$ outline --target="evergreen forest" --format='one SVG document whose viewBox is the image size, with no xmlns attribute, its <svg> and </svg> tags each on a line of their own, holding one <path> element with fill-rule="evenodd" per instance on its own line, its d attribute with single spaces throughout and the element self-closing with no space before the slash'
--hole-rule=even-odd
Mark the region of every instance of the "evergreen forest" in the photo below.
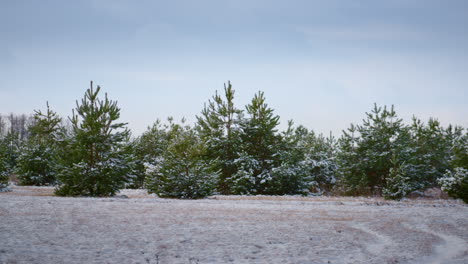
<svg viewBox="0 0 468 264">
<path fill-rule="evenodd" d="M 169 117 L 166 121 L 157 120 L 141 135 L 133 137 L 126 124 L 119 119 L 121 110 L 115 101 L 91 82 L 90 86 L 76 103 L 71 115 L 65 119 L 58 115 L 47 103 L 45 110 L 35 110 L 33 115 L 0 115 L 0 191 L 8 191 L 9 180 L 14 176 L 20 185 L 55 186 L 55 194 L 62 196 L 112 196 L 124 188 L 144 188 L 160 197 L 194 199 L 216 194 L 223 195 L 332 195 L 377 196 L 398 200 L 413 194 L 420 194 L 429 188 L 440 188 L 450 196 L 468 202 L 468 129 L 460 126 L 442 126 L 438 119 L 421 120 L 416 117 L 404 121 L 398 115 L 394 107 L 374 105 L 363 116 L 363 122 L 349 125 L 339 138 L 317 134 L 309 128 L 287 121 L 287 129 L 279 131 L 280 118 L 268 103 L 264 92 L 257 92 L 246 106 L 235 105 L 235 91 L 229 81 L 204 104 L 193 125 L 183 119 L 179 121 Z"/>
</svg>

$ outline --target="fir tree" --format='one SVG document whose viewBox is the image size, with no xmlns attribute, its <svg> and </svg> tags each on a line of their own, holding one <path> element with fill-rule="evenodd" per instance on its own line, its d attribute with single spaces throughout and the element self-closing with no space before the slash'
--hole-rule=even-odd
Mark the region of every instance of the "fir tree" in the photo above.
<svg viewBox="0 0 468 264">
<path fill-rule="evenodd" d="M 35 122 L 29 129 L 30 138 L 22 145 L 18 159 L 16 170 L 21 185 L 50 185 L 55 184 L 56 180 L 55 176 L 56 174 L 55 170 L 57 157 L 57 144 L 56 137 L 59 130 L 61 129 L 60 124 L 62 120 L 57 114 L 57 113 L 51 110 L 47 102 L 47 109 L 46 113 L 42 113 L 40 110 L 35 112 L 34 118 Z"/>
<path fill-rule="evenodd" d="M 216 160 L 216 168 L 221 171 L 218 183 L 218 191 L 223 194 L 229 194 L 229 188 L 227 180 L 237 171 L 234 161 L 238 158 L 238 152 L 240 145 L 240 122 L 242 118 L 242 111 L 238 109 L 234 106 L 234 91 L 230 82 L 224 86 L 224 100 L 217 92 L 203 109 L 201 115 L 197 116 L 198 124 L 198 128 L 202 140 L 207 147 L 207 151 L 206 158 L 210 160 Z"/>
<path fill-rule="evenodd" d="M 86 92 L 80 104 L 76 101 L 76 107 L 71 118 L 72 130 L 70 135 L 63 134 L 61 142 L 58 178 L 61 184 L 56 191 L 58 195 L 112 196 L 128 181 L 128 173 L 130 169 L 130 156 L 124 152 L 123 146 L 128 141 L 129 133 L 125 123 L 117 123 L 121 113 L 116 101 L 109 100 L 106 94 L 103 100 L 99 99 L 100 86 L 94 89 L 92 81 L 90 87 Z"/>
</svg>

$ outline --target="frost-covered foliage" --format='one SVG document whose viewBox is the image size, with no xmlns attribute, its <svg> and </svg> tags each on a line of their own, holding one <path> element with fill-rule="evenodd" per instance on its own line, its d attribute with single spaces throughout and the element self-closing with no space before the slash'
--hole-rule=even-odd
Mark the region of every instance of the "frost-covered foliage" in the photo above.
<svg viewBox="0 0 468 264">
<path fill-rule="evenodd" d="M 450 148 L 449 154 L 450 152 L 449 162 L 452 168 L 460 167 L 468 169 L 468 130 L 458 126 L 454 127 L 450 126 L 447 130 L 447 138 L 449 142 Z"/>
<path fill-rule="evenodd" d="M 278 152 L 280 157 L 281 165 L 272 169 L 272 178 L 268 189 L 271 194 L 319 194 L 330 191 L 336 182 L 335 173 L 336 175 L 337 165 L 335 159 L 335 141 L 333 137 L 326 138 L 321 135 L 316 136 L 314 132 L 308 130 L 302 126 L 294 128 L 292 121 L 289 121 L 287 130 L 282 133 L 282 140 L 281 147 Z"/>
<path fill-rule="evenodd" d="M 4 191 L 7 190 L 9 178 L 8 166 L 3 152 L 0 150 L 0 191 Z"/>
<path fill-rule="evenodd" d="M 468 130 L 461 127 L 450 127 L 447 130 L 447 137 L 450 143 L 450 155 L 449 162 L 452 169 L 447 171 L 438 181 L 444 191 L 445 191 L 452 197 L 462 199 L 466 203 L 468 203 Z"/>
<path fill-rule="evenodd" d="M 415 182 L 411 176 L 412 174 L 410 171 L 412 167 L 404 163 L 400 163 L 400 162 L 395 153 L 391 160 L 392 167 L 390 169 L 389 174 L 386 180 L 386 184 L 382 191 L 383 196 L 387 199 L 394 199 L 398 200 L 404 197 L 416 189 L 418 189 L 414 187 Z"/>
<path fill-rule="evenodd" d="M 21 185 L 54 185 L 56 182 L 56 170 L 55 172 L 57 156 L 57 132 L 61 129 L 60 124 L 62 120 L 52 109 L 51 111 L 47 102 L 47 112 L 35 111 L 34 120 L 35 120 L 34 124 L 29 129 L 30 136 L 26 142 L 21 146 L 16 168 L 15 171 L 17 174 Z"/>
<path fill-rule="evenodd" d="M 309 188 L 314 193 L 330 192 L 336 183 L 336 174 L 338 170 L 338 165 L 336 159 L 336 152 L 337 148 L 335 139 L 330 133 L 329 137 L 325 137 L 321 134 L 317 136 L 313 131 L 309 131 L 305 128 L 300 126 L 297 133 L 299 137 L 298 145 L 295 147 L 304 150 L 304 156 L 301 161 L 302 166 L 306 167 L 312 176 L 312 184 Z"/>
<path fill-rule="evenodd" d="M 224 99 L 216 93 L 204 108 L 199 116 L 197 116 L 197 128 L 201 138 L 207 148 L 206 155 L 206 159 L 215 160 L 215 166 L 220 172 L 217 189 L 222 194 L 229 194 L 230 190 L 227 179 L 231 178 L 238 169 L 234 161 L 239 158 L 238 152 L 240 151 L 241 137 L 240 123 L 242 120 L 242 111 L 238 109 L 234 106 L 234 91 L 230 82 L 226 85 L 224 88 Z"/>
<path fill-rule="evenodd" d="M 260 162 L 256 157 L 247 153 L 241 153 L 239 158 L 234 161 L 235 166 L 236 165 L 237 169 L 236 173 L 231 177 L 227 179 L 230 187 L 230 192 L 236 194 L 265 194 L 268 186 L 272 178 L 271 171 L 273 166 L 271 164 L 273 160 L 264 160 Z M 266 166 L 270 166 L 270 169 L 265 168 Z"/>
<path fill-rule="evenodd" d="M 17 165 L 15 172 L 17 173 L 20 185 L 35 185 L 39 186 L 50 185 L 54 185 L 56 180 L 55 165 L 56 160 L 55 153 L 55 149 L 40 143 L 35 144 L 33 143 L 23 145 L 20 149 L 20 154 L 17 161 Z"/>
<path fill-rule="evenodd" d="M 443 177 L 439 178 L 438 181 L 441 186 L 443 191 L 447 192 L 451 197 L 456 198 L 462 199 L 466 203 L 468 203 L 468 169 L 462 168 L 463 167 L 458 167 L 451 171 L 447 170 Z"/>
<path fill-rule="evenodd" d="M 147 131 L 137 138 L 132 141 L 128 146 L 129 150 L 132 154 L 134 158 L 134 165 L 132 171 L 134 176 L 127 186 L 127 188 L 140 188 L 145 187 L 146 168 L 145 164 L 153 162 L 155 158 L 161 157 L 166 150 L 168 145 L 168 125 L 164 124 L 164 126 L 158 119 Z M 173 122 L 170 117 L 169 122 Z"/>
<path fill-rule="evenodd" d="M 4 136 L 0 135 L 0 190 L 7 190 L 8 183 L 9 177 L 12 173 L 17 163 L 18 151 L 20 144 L 19 136 L 15 133 L 8 133 Z"/>
<path fill-rule="evenodd" d="M 399 153 L 405 149 L 406 145 L 405 140 L 408 140 L 407 130 L 402 123 L 402 119 L 398 118 L 392 106 L 390 109 L 379 107 L 375 104 L 373 109 L 370 113 L 366 113 L 367 118 L 363 120 L 363 124 L 358 126 L 352 125 L 347 131 L 343 131 L 343 135 L 339 142 L 340 146 L 339 158 L 340 174 L 340 183 L 347 193 L 356 195 L 363 194 L 380 194 L 381 189 L 386 186 L 386 180 L 389 176 L 392 165 L 391 160 L 392 156 L 400 157 Z"/>
<path fill-rule="evenodd" d="M 9 168 L 7 160 L 8 160 L 7 153 L 7 147 L 5 143 L 3 142 L 3 138 L 0 138 L 0 191 L 5 190 L 7 189 L 9 178 Z"/>
<path fill-rule="evenodd" d="M 239 170 L 226 180 L 230 183 L 231 191 L 236 194 L 270 194 L 268 187 L 272 178 L 272 170 L 281 164 L 278 151 L 281 143 L 281 137 L 277 132 L 277 127 L 279 124 L 279 117 L 273 113 L 273 109 L 269 108 L 265 101 L 264 93 L 260 92 L 255 95 L 250 104 L 246 105 L 247 118 L 243 119 L 240 125 L 242 130 L 241 135 L 242 144 L 238 153 L 239 157 L 233 162 Z"/>
<path fill-rule="evenodd" d="M 62 133 L 60 140 L 58 171 L 59 186 L 56 191 L 57 195 L 72 196 L 84 195 L 89 196 L 112 196 L 128 181 L 132 158 L 125 150 L 125 145 L 129 137 L 129 130 L 125 128 L 126 124 L 116 122 L 120 116 L 120 110 L 117 106 L 117 102 L 109 100 L 106 93 L 104 100 L 98 98 L 100 86 L 95 91 L 91 81 L 91 87 L 87 90 L 83 99 L 77 106 L 70 120 L 72 124 L 72 133 Z"/>
<path fill-rule="evenodd" d="M 204 159 L 206 148 L 194 129 L 187 125 L 184 125 L 184 119 L 180 125 L 173 123 L 171 118 L 167 131 L 165 131 L 167 148 L 151 160 L 145 163 L 146 173 L 146 187 L 150 193 L 154 193 L 161 197 L 165 197 L 191 199 L 203 198 L 211 194 L 214 190 L 219 173 L 214 169 L 214 163 Z"/>
<path fill-rule="evenodd" d="M 21 141 L 18 134 L 16 133 L 8 133 L 6 136 L 1 139 L 0 140 L 0 147 L 2 150 L 4 158 L 3 158 L 6 163 L 6 166 L 9 174 L 13 173 L 14 168 L 16 167 L 17 161 L 19 154 L 19 150 L 21 146 Z"/>
<path fill-rule="evenodd" d="M 400 142 L 401 146 L 398 151 L 394 152 L 395 157 L 392 161 L 393 166 L 387 179 L 383 191 L 384 196 L 389 199 L 400 199 L 414 191 L 421 191 L 431 187 L 438 186 L 437 179 L 443 176 L 445 171 L 450 168 L 450 151 L 451 147 L 449 131 L 441 127 L 440 123 L 436 120 L 432 118 L 425 124 L 416 118 L 413 118 L 413 124 L 407 127 L 404 127 Z"/>
<path fill-rule="evenodd" d="M 404 153 L 405 157 L 404 158 L 407 165 L 412 167 L 412 172 L 410 175 L 413 181 L 419 185 L 417 189 L 423 189 L 437 185 L 437 179 L 441 177 L 446 170 L 450 168 L 449 157 L 451 145 L 446 134 L 445 129 L 441 127 L 440 122 L 432 118 L 425 124 L 413 117 L 413 124 L 409 127 L 410 133 L 410 142 L 406 143 L 410 153 Z"/>
<path fill-rule="evenodd" d="M 429 187 L 438 186 L 436 179 L 442 176 L 445 170 L 450 169 L 450 154 L 453 150 L 451 140 L 458 137 L 451 134 L 450 130 L 445 130 L 437 120 L 430 118 L 426 125 L 414 117 L 411 126 L 404 125 L 393 109 L 382 108 L 375 105 L 371 113 L 366 113 L 367 117 L 362 124 L 357 126 L 353 125 L 345 132 L 339 142 L 340 185 L 350 194 L 358 195 L 363 194 L 381 194 L 390 199 L 399 199 L 414 191 L 424 190 Z"/>
</svg>

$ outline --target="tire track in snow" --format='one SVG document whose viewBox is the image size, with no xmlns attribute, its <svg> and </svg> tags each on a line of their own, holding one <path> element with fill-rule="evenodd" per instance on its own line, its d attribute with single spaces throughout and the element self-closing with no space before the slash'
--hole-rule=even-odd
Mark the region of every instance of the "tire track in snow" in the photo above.
<svg viewBox="0 0 468 264">
<path fill-rule="evenodd" d="M 366 244 L 365 246 L 367 251 L 373 255 L 377 256 L 381 254 L 386 247 L 391 246 L 393 242 L 391 238 L 390 237 L 377 232 L 371 229 L 366 225 L 362 223 L 358 223 L 360 224 L 354 224 L 350 226 L 354 228 L 362 231 L 375 237 L 375 241 L 371 243 Z"/>
<path fill-rule="evenodd" d="M 443 242 L 435 246 L 433 250 L 434 254 L 420 261 L 420 263 L 435 264 L 446 263 L 450 263 L 454 261 L 463 260 L 468 261 L 468 254 L 465 253 L 468 252 L 468 243 L 463 239 L 459 237 L 452 235 L 445 234 L 438 232 L 432 230 L 426 225 L 421 224 L 416 226 L 410 226 L 406 224 L 407 228 L 417 231 L 421 231 L 435 236 L 440 238 Z"/>
</svg>

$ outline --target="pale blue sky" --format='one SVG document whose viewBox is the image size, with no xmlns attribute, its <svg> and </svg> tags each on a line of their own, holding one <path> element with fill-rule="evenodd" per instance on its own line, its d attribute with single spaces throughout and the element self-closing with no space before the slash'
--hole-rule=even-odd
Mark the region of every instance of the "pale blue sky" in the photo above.
<svg viewBox="0 0 468 264">
<path fill-rule="evenodd" d="M 122 118 L 137 135 L 158 118 L 164 120 L 167 116 L 184 117 L 193 122 L 207 100 L 218 90 L 222 90 L 224 81 L 231 80 L 237 94 L 236 104 L 242 108 L 258 90 L 265 91 L 268 103 L 280 115 L 283 126 L 288 119 L 325 134 L 330 130 L 337 134 L 351 123 L 359 123 L 373 103 L 395 105 L 398 114 L 408 121 L 413 114 L 425 120 L 433 115 L 445 124 L 451 123 L 468 126 L 468 1 L 397 0 L 377 1 L 373 0 L 283 1 L 268 0 L 204 1 L 138 1 L 112 0 L 42 1 L 0 0 L 0 113 L 32 113 L 34 109 L 44 109 L 47 99 L 52 108 L 64 116 L 70 115 L 76 99 L 80 99 L 92 79 L 122 107 Z"/>
</svg>

